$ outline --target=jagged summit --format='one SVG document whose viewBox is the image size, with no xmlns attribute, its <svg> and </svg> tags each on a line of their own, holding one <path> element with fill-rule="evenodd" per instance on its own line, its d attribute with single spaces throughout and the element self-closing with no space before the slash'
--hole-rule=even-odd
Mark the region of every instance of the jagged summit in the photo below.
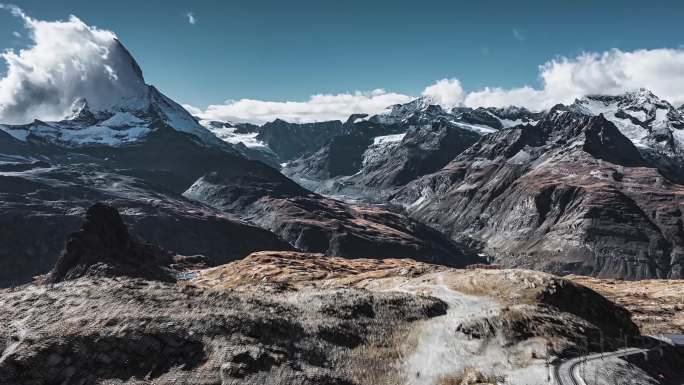
<svg viewBox="0 0 684 385">
<path fill-rule="evenodd" d="M 628 91 L 621 94 L 614 95 L 598 94 L 590 94 L 579 100 L 585 99 L 601 101 L 608 103 L 618 102 L 621 106 L 644 107 L 657 105 L 665 107 L 669 103 L 661 99 L 648 89 L 644 88 L 632 91 Z"/>
<path fill-rule="evenodd" d="M 646 88 L 617 95 L 591 95 L 578 99 L 565 109 L 579 113 L 592 116 L 602 115 L 616 125 L 622 134 L 632 141 L 646 159 L 652 164 L 657 167 L 669 178 L 680 183 L 684 183 L 684 111 L 677 109 L 665 100 L 660 98 Z"/>
<path fill-rule="evenodd" d="M 659 129 L 684 129 L 684 114 L 675 108 L 667 101 L 658 97 L 650 91 L 642 88 L 638 90 L 616 95 L 590 95 L 576 100 L 569 108 L 574 111 L 591 115 L 603 114 L 621 128 L 624 134 L 638 143 L 647 136 L 647 132 Z"/>
<path fill-rule="evenodd" d="M 376 123 L 387 124 L 405 123 L 412 117 L 423 115 L 434 118 L 440 115 L 445 115 L 446 113 L 434 100 L 434 99 L 427 96 L 423 96 L 405 104 L 396 104 L 388 107 L 387 112 L 372 116 L 369 120 Z"/>
</svg>

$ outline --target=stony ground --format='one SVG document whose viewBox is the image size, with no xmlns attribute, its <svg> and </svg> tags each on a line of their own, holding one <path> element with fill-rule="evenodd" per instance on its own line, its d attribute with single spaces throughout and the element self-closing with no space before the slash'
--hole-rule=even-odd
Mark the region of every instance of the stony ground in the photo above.
<svg viewBox="0 0 684 385">
<path fill-rule="evenodd" d="M 30 285 L 2 291 L 0 299 L 0 383 L 9 385 L 54 384 L 399 384 L 471 384 L 475 383 L 546 384 L 551 359 L 597 349 L 600 335 L 606 336 L 605 345 L 617 345 L 623 336 L 638 333 L 626 313 L 592 291 L 559 277 L 523 270 L 458 270 L 406 260 L 385 260 L 329 258 L 321 255 L 284 252 L 261 252 L 224 266 L 187 273 L 179 283 L 120 277 L 83 277 L 50 285 Z"/>
<path fill-rule="evenodd" d="M 684 334 L 684 280 L 652 280 L 630 281 L 606 279 L 600 279 L 589 277 L 572 275 L 565 278 L 588 287 L 598 292 L 607 298 L 631 311 L 632 318 L 644 334 L 672 333 L 677 334 Z"/>
</svg>

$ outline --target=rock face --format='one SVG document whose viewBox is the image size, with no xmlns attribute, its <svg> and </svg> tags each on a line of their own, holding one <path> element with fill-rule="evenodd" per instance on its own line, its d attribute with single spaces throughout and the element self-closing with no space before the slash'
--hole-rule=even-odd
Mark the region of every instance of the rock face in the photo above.
<svg viewBox="0 0 684 385">
<path fill-rule="evenodd" d="M 152 280 L 175 281 L 175 277 L 168 269 L 172 261 L 171 254 L 152 245 L 147 245 L 132 239 L 118 212 L 115 208 L 101 203 L 97 203 L 88 209 L 85 222 L 80 231 L 72 234 L 68 239 L 64 250 L 53 269 L 46 278 L 46 282 L 54 283 L 86 276 L 124 276 L 145 278 Z"/>
<path fill-rule="evenodd" d="M 365 197 L 366 200 L 375 201 L 390 194 L 395 189 L 421 176 L 437 171 L 458 155 L 477 141 L 480 137 L 479 133 L 444 120 L 439 120 L 431 124 L 422 126 L 413 126 L 396 143 L 382 143 L 382 137 L 376 140 L 375 146 L 367 148 L 363 155 L 363 161 L 361 169 L 349 177 L 339 178 L 333 182 L 329 182 L 319 190 L 329 194 L 339 194 L 357 197 Z"/>
<path fill-rule="evenodd" d="M 469 249 L 447 239 L 440 233 L 405 216 L 372 206 L 354 205 L 341 202 L 308 192 L 285 177 L 280 179 L 260 182 L 249 177 L 238 178 L 218 173 L 210 173 L 201 178 L 185 192 L 184 196 L 228 213 L 239 216 L 262 228 L 270 230 L 300 250 L 323 253 L 333 256 L 386 258 L 391 256 L 401 258 L 406 257 L 454 266 L 462 266 L 479 261 L 478 257 Z"/>
<path fill-rule="evenodd" d="M 579 272 L 589 275 L 635 279 L 655 277 L 681 277 L 684 246 L 682 223 L 683 187 L 666 180 L 655 168 L 649 168 L 636 147 L 610 122 L 601 116 L 595 117 L 555 109 L 535 126 L 521 126 L 486 136 L 439 171 L 410 183 L 393 197 L 394 202 L 403 204 L 412 216 L 435 226 L 457 239 L 469 237 L 481 243 L 496 261 L 507 266 L 520 266 L 556 272 Z"/>
<path fill-rule="evenodd" d="M 469 119 L 474 110 L 466 108 L 455 114 L 447 112 L 426 98 L 421 98 L 409 103 L 392 106 L 388 112 L 370 117 L 351 117 L 345 125 L 345 130 L 332 139 L 320 150 L 290 162 L 282 169 L 283 173 L 309 189 L 328 195 L 342 195 L 373 202 L 383 200 L 395 187 L 403 185 L 419 176 L 436 171 L 477 140 L 483 132 L 491 132 L 502 126 L 501 121 L 489 112 L 482 112 L 486 119 Z"/>
<path fill-rule="evenodd" d="M 374 116 L 352 115 L 343 126 L 342 130 L 333 137 L 318 151 L 306 154 L 285 164 L 281 171 L 301 185 L 319 193 L 351 200 L 360 200 L 374 203 L 383 202 L 399 187 L 421 176 L 436 171 L 478 140 L 480 136 L 520 124 L 536 124 L 542 115 L 519 107 L 497 108 L 480 108 L 456 107 L 448 111 L 438 105 L 430 97 L 422 97 L 407 103 L 390 106 L 386 112 Z"/>
<path fill-rule="evenodd" d="M 372 142 L 372 138 L 370 138 L 365 135 L 342 135 L 334 137 L 325 145 L 319 150 L 312 154 L 297 159 L 287 163 L 281 170 L 285 175 L 294 179 L 301 185 L 308 188 L 316 189 L 321 181 L 345 175 L 351 175 L 357 172 L 362 166 L 364 159 L 364 152 Z"/>
<path fill-rule="evenodd" d="M 228 265 L 196 272 L 191 280 L 177 283 L 154 281 L 128 277 L 82 277 L 48 286 L 31 285 L 0 293 L 0 322 L 7 326 L 0 331 L 0 383 L 8 385 L 70 383 L 103 384 L 237 384 L 368 385 L 381 383 L 412 384 L 421 379 L 430 383 L 453 380 L 471 371 L 507 384 L 545 385 L 549 360 L 583 348 L 589 351 L 617 346 L 636 336 L 636 329 L 624 311 L 588 289 L 546 274 L 516 270 L 457 270 L 405 260 L 353 260 L 309 254 L 272 252 L 256 254 Z M 111 234 L 107 237 L 117 248 L 124 236 Z M 426 352 L 432 350 L 430 366 L 423 365 Z M 582 301 L 565 301 L 568 296 Z"/>
<path fill-rule="evenodd" d="M 271 150 L 276 153 L 283 162 L 293 159 L 307 153 L 314 152 L 321 148 L 328 140 L 342 132 L 342 122 L 338 121 L 334 121 L 315 123 L 295 124 L 278 119 L 260 127 L 257 138 L 268 145 Z"/>
</svg>

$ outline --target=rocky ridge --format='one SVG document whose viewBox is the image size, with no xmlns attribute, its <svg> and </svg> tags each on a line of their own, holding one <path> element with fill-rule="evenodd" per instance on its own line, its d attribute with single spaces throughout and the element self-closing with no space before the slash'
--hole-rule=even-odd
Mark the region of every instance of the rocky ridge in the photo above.
<svg viewBox="0 0 684 385">
<path fill-rule="evenodd" d="M 349 128 L 330 140 L 318 151 L 288 162 L 281 171 L 302 185 L 317 192 L 328 195 L 376 202 L 385 200 L 395 187 L 401 186 L 418 177 L 437 170 L 475 142 L 480 136 L 507 127 L 516 122 L 535 123 L 539 116 L 521 108 L 495 109 L 457 107 L 448 112 L 426 96 L 408 103 L 391 106 L 387 112 L 372 116 L 352 116 L 345 125 Z"/>
<path fill-rule="evenodd" d="M 453 266 L 460 266 L 481 261 L 474 251 L 448 239 L 435 230 L 403 215 L 374 206 L 344 203 L 309 192 L 286 178 L 259 184 L 254 182 L 251 176 L 239 178 L 219 173 L 209 173 L 192 185 L 183 195 L 187 198 L 207 205 L 224 212 L 239 216 L 258 226 L 273 232 L 299 250 L 324 253 L 331 256 L 388 258 L 393 257 L 413 258 Z M 245 189 L 245 185 L 262 187 Z"/>
</svg>

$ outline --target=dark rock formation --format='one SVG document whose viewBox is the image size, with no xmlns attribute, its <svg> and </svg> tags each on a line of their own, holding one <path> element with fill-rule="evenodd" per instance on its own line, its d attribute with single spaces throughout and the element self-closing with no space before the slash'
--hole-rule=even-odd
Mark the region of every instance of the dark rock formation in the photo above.
<svg viewBox="0 0 684 385">
<path fill-rule="evenodd" d="M 303 124 L 291 123 L 279 119 L 265 124 L 259 129 L 259 134 L 256 138 L 267 144 L 279 157 L 283 161 L 287 161 L 298 157 L 304 154 L 316 151 L 322 147 L 327 141 L 341 132 L 343 124 L 339 121 L 333 121 L 313 123 L 305 123 Z"/>
<path fill-rule="evenodd" d="M 637 279 L 655 277 L 683 277 L 684 231 L 682 227 L 683 187 L 664 179 L 656 169 L 649 168 L 634 145 L 621 134 L 613 124 L 601 116 L 593 117 L 554 109 L 536 126 L 518 127 L 487 136 L 460 155 L 441 170 L 410 183 L 393 197 L 394 202 L 404 204 L 411 215 L 448 233 L 455 239 L 469 239 L 481 242 L 498 263 L 508 266 L 527 267 L 561 273 L 572 272 L 591 275 Z"/>
<path fill-rule="evenodd" d="M 46 278 L 46 283 L 54 283 L 86 276 L 121 276 L 138 277 L 152 280 L 175 281 L 175 276 L 168 268 L 172 261 L 172 255 L 168 252 L 154 246 L 145 244 L 136 240 L 132 239 L 118 212 L 115 208 L 102 203 L 97 203 L 88 209 L 84 223 L 79 231 L 70 235 L 68 239 L 64 250 L 53 269 Z"/>
<path fill-rule="evenodd" d="M 428 98 L 424 97 L 405 104 L 393 105 L 387 112 L 370 117 L 354 115 L 347 120 L 341 133 L 332 139 L 319 151 L 306 155 L 287 163 L 281 171 L 306 188 L 323 194 L 376 203 L 384 201 L 397 188 L 420 176 L 436 171 L 476 141 L 481 135 L 524 122 L 535 122 L 542 116 L 521 108 L 477 108 L 457 107 L 448 112 Z"/>
<path fill-rule="evenodd" d="M 405 293 L 373 293 L 357 289 L 343 289 L 300 292 L 295 296 L 279 292 L 268 286 L 246 288 L 240 292 L 206 290 L 190 285 L 181 285 L 124 278 L 82 278 L 50 288 L 48 292 L 29 289 L 0 295 L 0 321 L 8 325 L 0 336 L 0 346 L 5 353 L 0 361 L 0 382 L 4 385 L 47 385 L 57 383 L 92 385 L 114 383 L 132 385 L 144 382 L 159 384 L 297 384 L 308 385 L 373 384 L 373 377 L 392 378 L 399 376 L 389 363 L 398 358 L 397 346 L 402 340 L 396 336 L 406 334 L 416 322 L 444 314 L 445 306 L 439 299 Z M 347 309 L 369 309 L 369 314 L 361 313 L 349 318 Z M 377 352 L 379 356 L 355 354 L 355 348 Z M 27 319 L 19 329 L 12 326 L 12 319 Z"/>
<path fill-rule="evenodd" d="M 325 146 L 317 152 L 288 163 L 281 171 L 302 185 L 328 195 L 341 195 L 373 202 L 383 201 L 395 189 L 421 176 L 438 170 L 479 139 L 482 134 L 441 117 L 426 124 L 409 125 L 403 137 L 398 140 L 382 141 L 389 136 L 372 137 L 378 130 L 363 130 L 359 127 L 347 134 L 335 137 Z M 395 132 L 397 126 L 391 126 L 393 128 L 381 134 L 385 135 Z M 413 115 L 408 119 L 421 120 Z M 373 143 L 376 137 L 379 143 Z"/>
<path fill-rule="evenodd" d="M 452 109 L 451 113 L 457 116 L 459 120 L 470 124 L 483 125 L 491 127 L 495 129 L 501 129 L 504 127 L 498 118 L 484 108 L 473 109 L 466 107 L 456 107 Z"/>
<path fill-rule="evenodd" d="M 363 154 L 372 142 L 372 138 L 366 135 L 352 134 L 350 135 L 342 135 L 334 137 L 325 145 L 319 150 L 312 154 L 301 157 L 288 163 L 282 170 L 285 175 L 291 176 L 304 186 L 308 187 L 305 180 L 319 181 L 341 176 L 350 175 L 354 174 L 360 170 L 363 164 L 364 159 Z"/>
</svg>

